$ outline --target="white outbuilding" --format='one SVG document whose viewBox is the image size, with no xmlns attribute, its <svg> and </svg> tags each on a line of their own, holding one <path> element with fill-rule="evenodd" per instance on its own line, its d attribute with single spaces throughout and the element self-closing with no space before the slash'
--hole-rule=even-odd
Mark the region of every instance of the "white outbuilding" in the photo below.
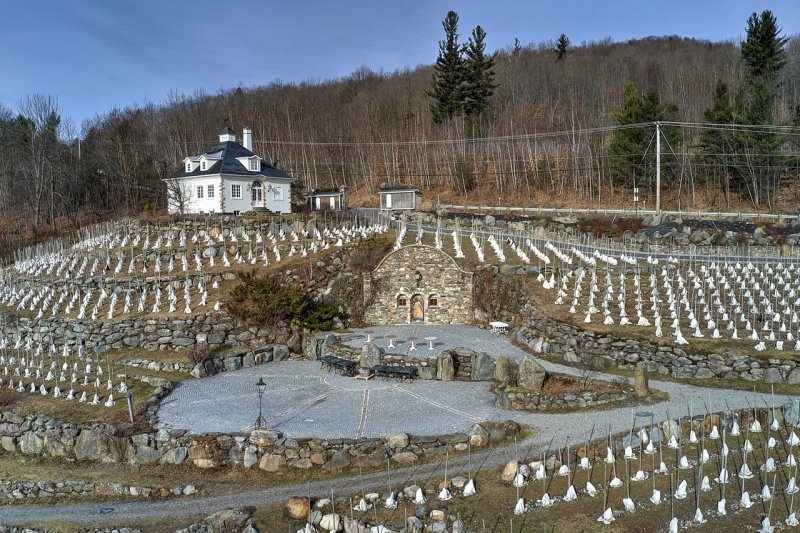
<svg viewBox="0 0 800 533">
<path fill-rule="evenodd" d="M 251 211 L 291 213 L 291 188 L 292 178 L 262 158 L 252 152 L 252 130 L 244 127 L 242 143 L 237 143 L 235 133 L 226 125 L 219 135 L 219 142 L 201 155 L 185 157 L 181 170 L 175 176 L 165 179 L 168 195 L 168 211 L 172 214 L 228 213 L 237 214 Z"/>
</svg>

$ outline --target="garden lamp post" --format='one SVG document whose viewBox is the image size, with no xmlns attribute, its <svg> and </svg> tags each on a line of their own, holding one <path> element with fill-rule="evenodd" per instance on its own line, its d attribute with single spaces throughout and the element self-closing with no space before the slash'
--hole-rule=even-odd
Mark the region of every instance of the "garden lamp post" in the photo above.
<svg viewBox="0 0 800 533">
<path fill-rule="evenodd" d="M 259 401 L 259 412 L 258 417 L 255 423 L 255 429 L 259 429 L 266 426 L 266 421 L 262 415 L 262 402 L 263 394 L 266 388 L 266 385 L 263 380 L 263 375 L 256 384 L 258 393 Z"/>
</svg>

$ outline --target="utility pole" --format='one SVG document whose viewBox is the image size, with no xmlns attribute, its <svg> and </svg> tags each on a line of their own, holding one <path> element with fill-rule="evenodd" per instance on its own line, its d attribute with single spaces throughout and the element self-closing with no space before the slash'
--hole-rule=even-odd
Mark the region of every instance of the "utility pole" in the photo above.
<svg viewBox="0 0 800 533">
<path fill-rule="evenodd" d="M 660 197 L 661 189 L 660 185 L 661 177 L 660 154 L 660 148 L 661 126 L 660 122 L 655 122 L 656 130 L 655 134 L 656 136 L 656 205 L 655 209 L 658 216 L 661 212 L 661 206 Z"/>
</svg>

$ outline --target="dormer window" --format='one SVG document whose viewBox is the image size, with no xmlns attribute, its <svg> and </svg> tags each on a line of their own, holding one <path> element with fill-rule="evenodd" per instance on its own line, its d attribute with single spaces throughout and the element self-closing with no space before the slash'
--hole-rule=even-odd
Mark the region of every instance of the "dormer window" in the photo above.
<svg viewBox="0 0 800 533">
<path fill-rule="evenodd" d="M 254 158 L 250 160 L 249 167 L 250 171 L 258 171 L 259 169 L 259 165 L 260 161 L 256 158 Z"/>
<path fill-rule="evenodd" d="M 207 167 L 207 164 L 205 160 L 204 160 L 202 161 L 201 162 L 201 171 L 205 171 Z"/>
<path fill-rule="evenodd" d="M 186 172 L 188 173 L 192 171 L 192 166 L 191 162 L 187 161 L 186 164 Z"/>
</svg>

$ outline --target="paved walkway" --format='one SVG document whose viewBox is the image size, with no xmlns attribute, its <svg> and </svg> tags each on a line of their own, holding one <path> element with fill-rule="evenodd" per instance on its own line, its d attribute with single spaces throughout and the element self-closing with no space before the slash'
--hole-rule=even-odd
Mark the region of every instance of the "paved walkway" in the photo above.
<svg viewBox="0 0 800 533">
<path fill-rule="evenodd" d="M 630 428 L 635 409 L 627 408 L 598 412 L 580 412 L 568 414 L 537 414 L 497 409 L 487 382 L 447 382 L 419 380 L 403 383 L 379 380 L 362 381 L 322 371 L 318 362 L 281 361 L 257 367 L 222 373 L 210 378 L 182 382 L 163 402 L 160 412 L 161 421 L 196 434 L 215 432 L 250 432 L 258 415 L 258 400 L 255 384 L 261 376 L 267 385 L 263 400 L 263 411 L 269 427 L 279 430 L 288 437 L 352 438 L 384 436 L 399 432 L 421 435 L 432 435 L 468 431 L 473 424 L 484 420 L 502 421 L 510 418 L 546 430 L 548 435 L 560 434 L 559 427 L 571 428 L 572 437 L 580 438 L 594 426 L 596 431 L 606 432 L 608 424 Z M 347 337 L 346 343 L 355 346 L 363 345 L 368 333 L 372 341 L 383 348 L 388 348 L 387 334 L 396 334 L 394 353 L 406 353 L 410 347 L 409 337 L 436 337 L 433 350 L 429 349 L 430 342 L 422 340 L 413 356 L 434 356 L 444 349 L 461 347 L 519 359 L 526 354 L 507 339 L 470 326 L 386 326 L 357 331 Z M 763 406 L 772 400 L 748 392 L 708 389 L 660 381 L 654 386 L 670 394 L 670 401 L 655 406 L 656 418 L 665 418 L 667 409 L 675 416 L 687 415 L 691 402 L 694 413 L 704 412 L 707 403 L 711 410 L 726 409 L 726 403 L 732 407 Z M 575 374 L 577 369 L 542 361 L 547 370 Z M 619 379 L 612 376 L 597 375 L 600 379 Z"/>
</svg>

